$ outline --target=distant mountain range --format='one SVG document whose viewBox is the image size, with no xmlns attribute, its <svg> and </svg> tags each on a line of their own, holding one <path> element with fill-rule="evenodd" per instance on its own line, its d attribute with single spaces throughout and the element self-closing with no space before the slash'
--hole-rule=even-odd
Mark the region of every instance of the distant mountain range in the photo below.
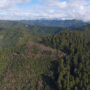
<svg viewBox="0 0 90 90">
<path fill-rule="evenodd" d="M 35 25 L 46 26 L 60 27 L 72 29 L 75 28 L 89 24 L 90 22 L 84 22 L 80 20 L 21 20 L 20 22 L 31 24 Z"/>
</svg>

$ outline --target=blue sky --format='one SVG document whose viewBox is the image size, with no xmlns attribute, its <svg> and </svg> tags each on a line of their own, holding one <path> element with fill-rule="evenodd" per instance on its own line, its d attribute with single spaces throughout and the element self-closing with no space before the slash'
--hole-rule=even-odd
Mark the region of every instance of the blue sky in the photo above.
<svg viewBox="0 0 90 90">
<path fill-rule="evenodd" d="M 86 21 L 90 21 L 90 0 L 0 0 L 0 19 L 3 20 L 24 20 L 39 19 L 43 19 L 41 18 L 48 19 L 60 19 L 65 20 L 70 19 L 74 19 Z"/>
<path fill-rule="evenodd" d="M 21 8 L 34 5 L 36 4 L 40 4 L 39 5 L 44 3 L 42 2 L 37 1 L 39 0 L 33 0 L 29 2 L 24 4 L 18 4 L 17 6 Z"/>
</svg>

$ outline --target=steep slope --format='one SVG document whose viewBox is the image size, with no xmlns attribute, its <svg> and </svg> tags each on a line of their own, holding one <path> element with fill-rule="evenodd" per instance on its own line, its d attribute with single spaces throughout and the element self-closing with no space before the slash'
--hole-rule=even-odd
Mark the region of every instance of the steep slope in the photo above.
<svg viewBox="0 0 90 90">
<path fill-rule="evenodd" d="M 65 54 L 60 51 L 58 51 L 58 54 L 56 49 L 53 49 L 49 47 L 47 47 L 41 44 L 30 42 L 27 43 L 21 46 L 19 46 L 15 48 L 9 49 L 5 49 L 4 48 L 3 53 L 0 57 L 1 58 L 0 61 L 1 66 L 0 67 L 0 90 L 13 90 L 11 89 L 18 90 L 42 90 L 44 88 L 43 79 L 43 75 L 45 75 L 49 73 L 50 65 L 51 67 L 52 62 L 54 62 L 58 60 L 58 58 L 65 56 Z M 58 56 L 60 57 L 57 57 Z"/>
<path fill-rule="evenodd" d="M 56 75 L 54 76 L 49 77 L 52 78 L 57 78 L 53 80 L 52 83 L 54 82 L 53 86 L 54 86 L 58 89 L 55 90 L 88 90 L 90 89 L 89 84 L 90 80 L 89 76 L 90 72 L 90 29 L 89 27 L 81 28 L 81 31 L 68 31 L 68 32 L 66 31 L 58 33 L 60 34 L 48 36 L 43 39 L 42 42 L 48 46 L 50 46 L 57 49 L 62 51 L 68 55 L 62 59 L 60 59 L 58 63 L 59 65 L 57 69 L 58 70 Z M 48 85 L 50 89 L 51 90 L 52 90 L 53 87 L 50 85 L 48 83 Z"/>
<path fill-rule="evenodd" d="M 89 81 L 90 61 L 90 26 L 85 26 L 80 28 L 75 31 L 66 30 L 61 32 L 60 33 L 61 29 L 56 27 L 46 27 L 34 26 L 32 25 L 19 23 L 15 22 L 5 21 L 4 23 L 0 24 L 0 90 L 78 90 L 89 90 L 89 85 L 90 79 Z M 54 35 L 49 35 L 49 34 L 53 34 Z M 44 36 L 43 38 L 42 40 L 42 36 Z"/>
<path fill-rule="evenodd" d="M 19 29 L 17 30 L 21 29 L 26 30 L 30 30 L 28 31 L 32 34 L 39 35 L 43 36 L 41 35 L 55 34 L 63 30 L 66 30 L 64 28 L 58 27 L 54 27 L 46 26 L 48 27 L 36 25 L 28 24 L 20 22 L 16 21 L 18 22 L 14 21 L 0 21 L 0 30 L 5 29 L 13 29 L 11 28 L 15 29 Z"/>
<path fill-rule="evenodd" d="M 13 21 L 0 21 L 0 48 L 3 47 L 9 47 L 24 43 L 24 42 L 31 41 L 40 41 L 41 37 L 44 36 L 52 34 L 56 34 L 61 31 L 64 30 L 65 30 L 65 29 L 58 27 L 49 27 L 37 26 L 36 24 L 36 26 L 28 24 L 24 24 L 19 22 Z"/>
<path fill-rule="evenodd" d="M 0 32 L 0 47 L 8 47 L 15 46 L 21 44 L 25 43 L 23 42 L 32 41 L 38 41 L 40 38 L 36 36 L 31 34 L 29 31 L 22 28 L 8 28 L 6 29 L 2 29 Z"/>
</svg>

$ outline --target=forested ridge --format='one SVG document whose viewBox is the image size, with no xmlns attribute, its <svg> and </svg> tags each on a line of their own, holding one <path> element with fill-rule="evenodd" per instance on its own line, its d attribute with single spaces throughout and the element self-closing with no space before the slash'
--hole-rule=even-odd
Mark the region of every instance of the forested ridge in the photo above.
<svg viewBox="0 0 90 90">
<path fill-rule="evenodd" d="M 44 36 L 52 34 L 56 34 L 61 31 L 66 29 L 58 27 L 48 27 L 40 26 L 34 25 L 36 26 L 29 24 L 24 24 L 19 22 L 13 21 L 0 21 L 0 47 L 7 47 L 11 46 L 9 47 L 14 46 L 18 44 L 21 44 L 28 41 L 36 41 L 40 40 L 42 36 Z"/>
<path fill-rule="evenodd" d="M 49 27 L 27 24 L 11 21 L 2 21 L 4 22 L 0 22 L 0 90 L 90 90 L 90 41 L 90 25 L 88 25 L 81 27 L 75 28 L 73 32 L 73 30 L 68 30 L 64 28 L 56 27 Z"/>
<path fill-rule="evenodd" d="M 58 33 L 60 34 L 48 36 L 42 39 L 44 40 L 42 41 L 45 45 L 50 46 L 53 48 L 59 49 L 60 50 L 67 54 L 66 57 L 62 58 L 57 61 L 59 65 L 58 66 L 57 71 L 58 73 L 54 76 L 53 76 L 49 78 L 53 78 L 57 77 L 57 79 L 53 79 L 55 80 L 53 81 L 57 83 L 57 87 L 58 89 L 56 90 L 89 90 L 90 88 L 90 76 L 89 78 L 90 72 L 90 28 L 86 27 L 89 28 L 83 31 L 68 31 L 68 32 L 66 31 Z"/>
</svg>

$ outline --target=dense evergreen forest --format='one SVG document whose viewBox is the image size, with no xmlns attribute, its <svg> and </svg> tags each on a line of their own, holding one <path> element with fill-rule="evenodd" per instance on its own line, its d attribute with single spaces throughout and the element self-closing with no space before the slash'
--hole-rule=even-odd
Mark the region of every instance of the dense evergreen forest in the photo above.
<svg viewBox="0 0 90 90">
<path fill-rule="evenodd" d="M 0 90 L 90 90 L 90 25 L 88 25 L 76 28 L 73 30 L 69 30 L 64 28 L 58 27 L 42 26 L 27 24 L 22 23 L 13 21 L 0 21 Z"/>
<path fill-rule="evenodd" d="M 54 86 L 55 84 L 55 89 L 53 90 L 56 90 L 56 84 L 57 86 L 57 90 L 89 90 L 90 88 L 90 76 L 89 78 L 90 72 L 90 29 L 89 27 L 83 27 L 83 31 L 68 31 L 68 32 L 66 31 L 58 33 L 60 34 L 48 36 L 44 38 L 43 39 L 42 41 L 45 45 L 50 46 L 53 48 L 59 49 L 60 50 L 64 52 L 65 54 L 66 52 L 66 57 L 61 58 L 58 60 L 57 61 L 58 65 L 54 66 L 57 67 L 55 71 L 57 70 L 57 74 L 56 72 L 52 73 L 55 75 L 50 77 L 53 81 L 55 83 Z M 52 89 L 52 86 L 51 87 Z"/>
</svg>

